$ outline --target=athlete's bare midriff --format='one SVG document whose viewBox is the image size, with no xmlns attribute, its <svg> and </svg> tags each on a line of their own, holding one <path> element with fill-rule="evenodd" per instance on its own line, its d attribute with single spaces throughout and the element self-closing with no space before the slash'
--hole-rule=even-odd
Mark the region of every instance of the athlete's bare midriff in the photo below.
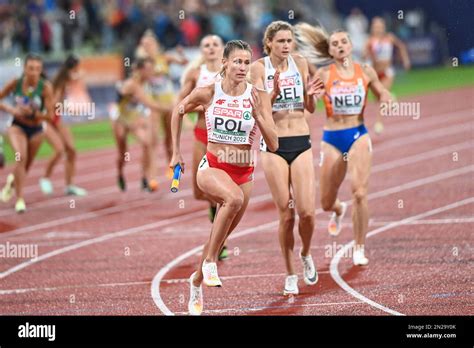
<svg viewBox="0 0 474 348">
<path fill-rule="evenodd" d="M 303 110 L 296 110 L 290 113 L 288 110 L 273 112 L 273 118 L 277 129 L 277 133 L 278 137 L 287 137 L 292 136 L 309 135 L 310 131 L 305 115 Z"/>
<path fill-rule="evenodd" d="M 338 130 L 352 128 L 357 127 L 362 124 L 364 120 L 362 115 L 333 115 L 327 118 L 324 128 L 326 130 Z"/>
</svg>

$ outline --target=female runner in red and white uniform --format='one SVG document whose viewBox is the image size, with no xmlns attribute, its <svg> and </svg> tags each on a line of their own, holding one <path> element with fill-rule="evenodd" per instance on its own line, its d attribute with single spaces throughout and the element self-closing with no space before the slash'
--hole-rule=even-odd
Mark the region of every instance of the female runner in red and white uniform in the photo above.
<svg viewBox="0 0 474 348">
<path fill-rule="evenodd" d="M 251 74 L 253 83 L 269 92 L 272 99 L 272 115 L 276 125 L 279 139 L 278 151 L 270 151 L 263 140 L 261 144 L 261 157 L 266 179 L 279 213 L 279 241 L 287 272 L 283 295 L 295 295 L 299 294 L 298 277 L 293 265 L 295 209 L 299 217 L 298 227 L 302 245 L 299 256 L 304 268 L 304 280 L 307 285 L 315 285 L 319 278 L 310 251 L 315 221 L 315 202 L 316 186 L 310 136 L 310 130 L 305 114 L 305 109 L 310 115 L 315 109 L 314 96 L 324 94 L 324 85 L 318 78 L 310 81 L 307 61 L 301 55 L 291 54 L 294 42 L 293 27 L 289 23 L 282 21 L 274 21 L 267 27 L 263 41 L 265 52 L 269 55 L 253 63 Z"/>
<path fill-rule="evenodd" d="M 353 199 L 352 218 L 355 243 L 353 251 L 353 264 L 358 265 L 365 265 L 369 262 L 364 253 L 365 238 L 368 230 L 369 215 L 367 198 L 368 182 L 370 173 L 372 154 L 372 148 L 369 135 L 364 125 L 364 119 L 363 115 L 369 87 L 382 103 L 390 102 L 390 94 L 380 82 L 374 69 L 367 65 L 354 63 L 352 57 L 352 44 L 347 33 L 341 30 L 328 35 L 320 28 L 315 28 L 305 23 L 297 25 L 296 29 L 301 40 L 313 47 L 320 57 L 333 59 L 334 63 L 319 69 L 316 73 L 325 84 L 326 93 L 324 100 L 327 116 L 321 147 L 321 158 L 320 191 L 322 208 L 326 211 L 333 211 L 328 227 L 329 234 L 336 236 L 340 233 L 342 226 L 342 220 L 348 204 L 339 201 L 336 196 L 348 169 L 351 177 L 351 186 Z"/>
<path fill-rule="evenodd" d="M 183 79 L 181 89 L 177 99 L 179 103 L 197 87 L 204 87 L 220 80 L 220 72 L 222 64 L 223 42 L 219 36 L 215 35 L 207 35 L 201 40 L 200 47 L 201 55 L 186 72 Z M 193 190 L 195 199 L 202 200 L 206 200 L 210 202 L 210 212 L 209 217 L 212 223 L 216 210 L 216 204 L 209 199 L 199 187 L 196 180 L 198 165 L 206 152 L 207 144 L 207 131 L 204 110 L 197 110 L 198 118 L 194 130 L 195 139 L 193 153 L 193 173 L 194 177 L 193 184 Z"/>
<path fill-rule="evenodd" d="M 201 315 L 203 308 L 203 303 L 201 283 L 214 287 L 223 285 L 218 276 L 216 262 L 223 243 L 242 218 L 248 203 L 253 182 L 253 165 L 251 147 L 255 136 L 257 125 L 271 152 L 277 150 L 278 144 L 276 128 L 271 115 L 270 97 L 263 91 L 259 91 L 245 80 L 251 64 L 251 48 L 245 41 L 233 40 L 226 44 L 223 55 L 222 80 L 207 87 L 196 88 L 174 109 L 172 118 L 173 156 L 169 166 L 173 168 L 179 163 L 184 169 L 184 165 L 180 150 L 181 116 L 203 105 L 205 110 L 208 139 L 207 152 L 198 167 L 197 182 L 201 190 L 220 206 L 214 221 L 210 237 L 204 248 L 198 268 L 190 277 L 190 297 L 188 308 L 191 315 Z M 235 161 L 228 161 L 233 157 Z"/>
<path fill-rule="evenodd" d="M 373 67 L 377 74 L 380 81 L 387 90 L 390 91 L 395 77 L 395 71 L 393 67 L 393 52 L 394 48 L 397 48 L 405 70 L 409 70 L 411 65 L 406 45 L 396 36 L 392 33 L 386 32 L 386 25 L 384 19 L 380 17 L 373 17 L 371 25 L 371 34 L 367 41 L 364 54 L 365 59 L 369 58 Z M 373 127 L 377 134 L 383 131 L 383 124 L 379 113 L 377 121 Z"/>
</svg>

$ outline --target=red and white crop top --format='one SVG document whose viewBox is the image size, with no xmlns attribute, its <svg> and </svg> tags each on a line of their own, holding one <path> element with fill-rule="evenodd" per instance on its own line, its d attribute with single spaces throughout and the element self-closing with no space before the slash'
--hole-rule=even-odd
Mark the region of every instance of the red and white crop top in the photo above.
<svg viewBox="0 0 474 348">
<path fill-rule="evenodd" d="M 224 93 L 221 85 L 221 81 L 214 83 L 214 95 L 212 103 L 205 113 L 208 138 L 208 142 L 242 145 L 252 145 L 256 132 L 256 122 L 252 115 L 252 107 L 250 103 L 252 85 L 248 83 L 245 92 L 239 96 L 230 96 Z"/>
</svg>

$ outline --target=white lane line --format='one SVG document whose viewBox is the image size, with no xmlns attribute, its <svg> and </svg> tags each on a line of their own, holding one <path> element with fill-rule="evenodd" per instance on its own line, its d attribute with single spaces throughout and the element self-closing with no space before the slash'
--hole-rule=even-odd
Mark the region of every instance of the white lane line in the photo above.
<svg viewBox="0 0 474 348">
<path fill-rule="evenodd" d="M 83 284 L 63 286 L 49 287 L 30 288 L 10 289 L 0 289 L 0 295 L 22 294 L 32 292 L 51 291 L 55 291 L 69 289 L 85 288 L 106 287 L 128 286 L 145 285 L 150 285 L 152 281 L 137 281 L 135 282 L 105 283 L 99 284 Z M 276 277 L 280 277 L 286 275 L 286 273 L 275 273 L 271 274 L 254 274 L 231 276 L 221 276 L 220 278 L 224 280 L 231 280 L 253 278 Z M 188 282 L 189 278 L 177 278 L 173 279 L 167 279 L 163 280 L 163 283 L 170 284 L 179 284 Z M 318 274 L 329 274 L 329 271 L 319 271 Z M 302 277 L 302 273 L 298 275 Z"/>
<path fill-rule="evenodd" d="M 417 134 L 400 137 L 393 141 L 386 142 L 381 144 L 375 148 L 377 154 L 383 151 L 388 150 L 394 147 L 399 147 L 402 140 L 404 146 L 406 145 L 424 141 L 457 133 L 470 132 L 469 127 L 464 127 L 461 125 L 455 125 L 441 129 L 437 129 L 424 133 L 422 138 Z M 69 201 L 70 197 L 58 197 L 56 198 L 37 202 L 29 205 L 29 210 L 36 209 L 37 207 L 42 208 L 59 204 L 65 204 Z M 118 192 L 115 184 L 98 190 L 90 191 L 88 196 L 80 198 L 82 202 L 90 198 L 95 198 L 99 195 L 105 195 Z M 0 216 L 11 215 L 11 208 L 0 210 Z M 130 167 L 130 170 L 137 170 L 140 168 L 139 164 Z M 445 116 L 453 115 L 456 116 L 464 116 L 464 113 L 460 115 L 456 113 L 445 114 Z M 165 179 L 164 181 L 159 180 L 159 183 L 166 183 L 170 180 Z M 406 127 L 406 124 L 401 125 Z M 398 126 L 395 124 L 394 128 Z"/>
<path fill-rule="evenodd" d="M 331 306 L 346 305 L 350 305 L 365 304 L 360 301 L 348 301 L 346 302 L 336 302 L 318 303 L 300 304 L 296 304 L 285 306 L 265 306 L 246 308 L 237 308 L 217 309 L 205 310 L 205 313 L 215 313 L 236 312 L 252 312 L 265 310 L 286 309 L 296 308 L 303 307 L 312 307 Z M 187 315 L 187 312 L 178 312 L 175 314 L 182 315 Z"/>
<path fill-rule="evenodd" d="M 227 276 L 221 276 L 218 278 L 225 280 L 245 279 L 250 278 L 276 277 L 286 276 L 286 273 L 272 273 L 270 274 L 247 274 L 243 275 Z M 175 279 L 164 279 L 162 283 L 173 284 L 187 283 L 189 280 L 188 278 L 177 278 Z M 330 272 L 328 271 L 318 271 L 318 274 L 327 274 Z M 300 273 L 297 275 L 301 276 L 304 274 Z"/>
<path fill-rule="evenodd" d="M 10 237 L 36 231 L 37 229 L 55 227 L 59 225 L 96 218 L 110 214 L 115 213 L 149 204 L 150 203 L 142 198 L 134 201 L 92 212 L 84 213 L 49 221 L 34 225 L 27 226 L 0 234 L 0 238 L 5 237 Z M 468 142 L 463 142 L 457 144 L 451 145 L 434 150 L 425 152 L 412 156 L 376 165 L 371 170 L 372 174 L 391 169 L 401 166 L 411 164 L 455 151 L 459 151 L 473 146 Z M 167 194 L 162 197 L 162 201 L 166 199 L 174 199 L 188 196 L 192 194 L 192 189 L 182 190 L 175 195 Z M 255 175 L 255 180 L 260 180 L 264 178 L 264 173 L 260 172 Z M 271 193 L 260 197 L 261 201 L 271 198 Z"/>
<path fill-rule="evenodd" d="M 470 217 L 471 218 L 455 218 L 435 219 L 419 220 L 405 223 L 405 225 L 425 225 L 448 224 L 455 224 L 474 223 L 474 218 Z M 396 222 L 397 221 L 378 221 L 370 224 L 372 226 L 382 226 Z"/>
<path fill-rule="evenodd" d="M 198 212 L 193 212 L 156 222 L 110 233 L 94 238 L 75 243 L 63 248 L 58 249 L 47 253 L 19 264 L 1 273 L 0 274 L 0 279 L 2 279 L 31 265 L 55 256 L 90 245 L 98 243 L 115 238 L 149 230 L 175 223 L 185 221 L 193 218 L 202 216 L 207 213 L 202 211 L 196 211 Z"/>
<path fill-rule="evenodd" d="M 0 290 L 0 295 L 22 294 L 24 293 L 46 291 L 55 291 L 69 289 L 87 288 L 104 287 L 130 286 L 145 285 L 149 285 L 152 281 L 139 281 L 135 282 L 110 283 L 96 284 L 85 284 L 65 286 L 51 287 L 32 288 L 12 289 L 8 289 Z"/>
<path fill-rule="evenodd" d="M 107 158 L 114 157 L 110 162 L 114 162 L 117 155 L 117 151 L 114 145 L 110 145 L 112 146 L 104 149 L 88 151 L 79 153 L 77 160 L 77 162 L 82 164 L 80 169 L 97 169 L 94 167 L 102 167 L 104 163 L 104 157 Z M 37 180 L 44 174 L 47 163 L 49 159 L 43 158 L 35 162 L 35 166 L 30 170 L 28 176 Z M 141 158 L 141 146 L 136 143 L 132 143 L 128 151 L 131 158 Z M 183 137 L 182 147 L 188 147 L 192 149 L 194 138 L 192 137 Z M 64 170 L 65 166 L 58 165 L 54 175 L 64 175 Z M 157 167 L 157 169 L 164 169 L 167 167 L 167 163 L 160 162 Z M 81 173 L 75 176 L 76 179 L 90 175 Z M 37 185 L 28 185 L 24 189 L 36 187 Z M 141 164 L 137 166 L 140 168 Z M 108 173 L 112 171 L 107 171 Z"/>
<path fill-rule="evenodd" d="M 338 268 L 338 264 L 349 248 L 353 247 L 355 241 L 351 241 L 343 246 L 332 259 L 330 265 L 330 272 L 331 276 L 334 280 L 341 288 L 352 296 L 378 309 L 394 315 L 405 315 L 401 313 L 380 304 L 366 297 L 355 290 L 345 282 L 339 273 Z M 474 203 L 474 196 L 466 199 L 456 202 L 412 216 L 376 229 L 367 234 L 366 238 L 368 238 L 394 228 L 417 220 L 468 204 Z"/>
<path fill-rule="evenodd" d="M 203 244 L 190 250 L 182 254 L 171 261 L 159 270 L 159 271 L 154 277 L 152 282 L 151 293 L 153 300 L 162 313 L 166 315 L 175 315 L 165 304 L 161 296 L 160 289 L 160 285 L 165 275 L 174 267 L 191 256 L 203 250 Z M 372 193 L 367 196 L 369 201 L 374 199 L 387 196 L 394 193 L 422 186 L 431 183 L 474 171 L 474 165 L 470 165 L 458 169 L 417 180 L 400 185 L 381 191 Z M 229 239 L 233 239 L 257 232 L 272 228 L 278 226 L 279 221 L 276 220 L 254 227 L 246 229 L 238 233 L 232 234 L 230 235 Z M 322 209 L 318 208 L 315 213 L 317 215 L 323 213 Z M 347 205 L 352 205 L 352 201 L 346 201 Z"/>
</svg>

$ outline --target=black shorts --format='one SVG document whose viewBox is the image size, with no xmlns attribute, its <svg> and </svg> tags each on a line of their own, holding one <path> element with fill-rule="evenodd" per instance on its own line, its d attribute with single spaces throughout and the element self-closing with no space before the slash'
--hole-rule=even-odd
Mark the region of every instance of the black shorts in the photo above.
<svg viewBox="0 0 474 348">
<path fill-rule="evenodd" d="M 278 138 L 279 146 L 277 151 L 273 152 L 268 150 L 262 136 L 260 144 L 260 150 L 267 152 L 274 153 L 285 159 L 288 165 L 289 165 L 302 153 L 311 148 L 311 140 L 309 135 L 300 136 L 280 137 Z"/>
<path fill-rule="evenodd" d="M 21 123 L 14 119 L 12 122 L 12 125 L 16 125 L 16 126 L 20 127 L 27 137 L 29 139 L 30 139 L 35 135 L 43 131 L 43 127 L 42 125 L 36 126 L 31 126 L 25 125 Z"/>
</svg>

